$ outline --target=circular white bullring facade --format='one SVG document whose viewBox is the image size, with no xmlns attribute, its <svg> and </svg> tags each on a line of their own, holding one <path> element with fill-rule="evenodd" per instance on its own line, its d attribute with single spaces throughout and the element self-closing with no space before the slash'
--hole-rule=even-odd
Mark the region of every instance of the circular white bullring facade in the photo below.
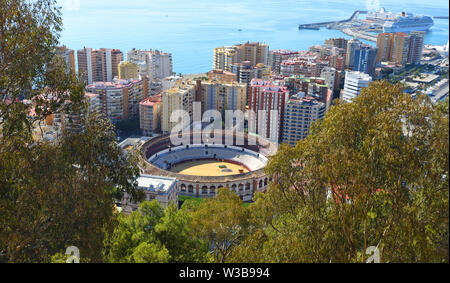
<svg viewBox="0 0 450 283">
<path fill-rule="evenodd" d="M 177 178 L 180 194 L 196 197 L 214 197 L 220 188 L 227 188 L 237 194 L 245 201 L 251 201 L 255 192 L 260 191 L 264 192 L 268 187 L 269 179 L 264 170 L 268 162 L 268 157 L 276 153 L 276 145 L 259 139 L 256 145 L 249 144 L 249 136 L 245 134 L 245 145 L 239 146 L 231 146 L 220 144 L 194 144 L 179 146 L 173 146 L 169 135 L 164 135 L 150 140 L 141 147 L 141 154 L 144 159 L 141 167 L 145 174 Z"/>
</svg>

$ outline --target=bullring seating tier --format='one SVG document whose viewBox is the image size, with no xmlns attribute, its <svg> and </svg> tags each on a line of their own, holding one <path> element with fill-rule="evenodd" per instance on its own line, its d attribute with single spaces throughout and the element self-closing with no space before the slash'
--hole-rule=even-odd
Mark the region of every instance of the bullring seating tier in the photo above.
<svg viewBox="0 0 450 283">
<path fill-rule="evenodd" d="M 149 158 L 148 161 L 159 168 L 167 171 L 169 167 L 188 161 L 211 159 L 229 161 L 243 165 L 251 171 L 255 171 L 263 168 L 267 165 L 268 159 L 264 156 L 253 151 L 234 146 L 214 145 L 191 145 L 187 146 L 181 146 L 165 150 L 158 153 Z"/>
</svg>

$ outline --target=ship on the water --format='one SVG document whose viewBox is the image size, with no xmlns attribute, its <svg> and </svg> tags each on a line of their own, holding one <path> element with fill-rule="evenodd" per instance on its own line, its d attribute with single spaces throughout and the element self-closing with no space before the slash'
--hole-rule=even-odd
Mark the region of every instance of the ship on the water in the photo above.
<svg viewBox="0 0 450 283">
<path fill-rule="evenodd" d="M 404 12 L 397 14 L 387 11 L 383 7 L 381 10 L 373 12 L 368 13 L 366 20 L 372 22 L 378 23 L 382 25 L 384 32 L 404 32 L 408 33 L 412 31 L 427 31 L 434 25 L 434 21 L 432 17 L 428 16 L 420 15 L 416 15 L 409 13 Z"/>
</svg>

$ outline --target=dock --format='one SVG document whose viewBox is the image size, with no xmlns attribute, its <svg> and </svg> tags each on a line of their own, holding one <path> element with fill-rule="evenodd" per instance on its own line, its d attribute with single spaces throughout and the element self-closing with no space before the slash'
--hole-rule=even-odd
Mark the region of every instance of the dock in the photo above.
<svg viewBox="0 0 450 283">
<path fill-rule="evenodd" d="M 366 32 L 359 30 L 358 30 L 347 28 L 340 30 L 345 34 L 354 37 L 369 41 L 373 42 L 377 42 L 377 35 Z"/>
<path fill-rule="evenodd" d="M 338 21 L 331 21 L 315 23 L 307 24 L 300 24 L 299 27 L 300 31 L 302 29 L 308 29 L 317 30 L 321 28 L 322 27 L 326 27 L 331 25 L 335 25 L 342 24 L 354 21 L 354 20 L 358 19 L 359 15 L 362 14 L 366 14 L 369 12 L 361 10 L 356 10 L 349 19 Z"/>
</svg>

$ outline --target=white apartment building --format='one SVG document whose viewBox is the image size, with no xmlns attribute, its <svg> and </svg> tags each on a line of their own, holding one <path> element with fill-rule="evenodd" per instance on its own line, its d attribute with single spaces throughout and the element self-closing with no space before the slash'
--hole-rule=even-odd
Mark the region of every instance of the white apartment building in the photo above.
<svg viewBox="0 0 450 283">
<path fill-rule="evenodd" d="M 148 51 L 132 49 L 127 54 L 127 61 L 135 63 L 138 65 L 139 73 L 142 75 L 147 75 L 150 80 L 158 79 L 162 79 L 168 77 L 172 75 L 173 69 L 172 55 L 158 50 L 150 50 Z"/>
<path fill-rule="evenodd" d="M 285 110 L 283 126 L 282 130 L 283 134 L 282 142 L 290 145 L 295 146 L 298 141 L 306 138 L 312 123 L 317 120 L 323 118 L 326 112 L 326 105 L 313 97 L 309 96 L 296 95 L 290 98 L 286 105 Z"/>
<path fill-rule="evenodd" d="M 321 75 L 320 77 L 324 79 L 326 84 L 330 90 L 334 91 L 335 90 L 337 86 L 336 87 L 337 82 L 336 77 L 337 73 L 335 68 L 331 67 L 326 67 L 322 69 Z"/>
<path fill-rule="evenodd" d="M 152 79 L 163 79 L 163 78 L 171 76 L 173 71 L 172 62 L 172 56 L 170 53 L 166 53 L 156 50 L 149 54 L 149 63 L 148 61 L 149 67 L 149 78 Z"/>
<path fill-rule="evenodd" d="M 372 82 L 372 78 L 370 75 L 360 72 L 354 72 L 350 71 L 346 73 L 345 84 L 342 94 L 342 99 L 347 102 L 351 102 L 355 97 L 359 96 L 360 93 L 362 88 L 365 88 L 369 86 L 370 82 Z"/>
<path fill-rule="evenodd" d="M 271 67 L 272 71 L 273 71 L 278 74 L 280 73 L 280 67 L 282 62 L 291 58 L 293 58 L 299 55 L 299 52 L 295 51 L 287 50 L 274 50 L 269 52 L 269 64 Z"/>
<path fill-rule="evenodd" d="M 87 100 L 88 104 L 88 111 L 91 113 L 100 113 L 101 111 L 101 103 L 100 96 L 99 94 L 91 93 L 85 93 L 85 96 Z"/>
</svg>

